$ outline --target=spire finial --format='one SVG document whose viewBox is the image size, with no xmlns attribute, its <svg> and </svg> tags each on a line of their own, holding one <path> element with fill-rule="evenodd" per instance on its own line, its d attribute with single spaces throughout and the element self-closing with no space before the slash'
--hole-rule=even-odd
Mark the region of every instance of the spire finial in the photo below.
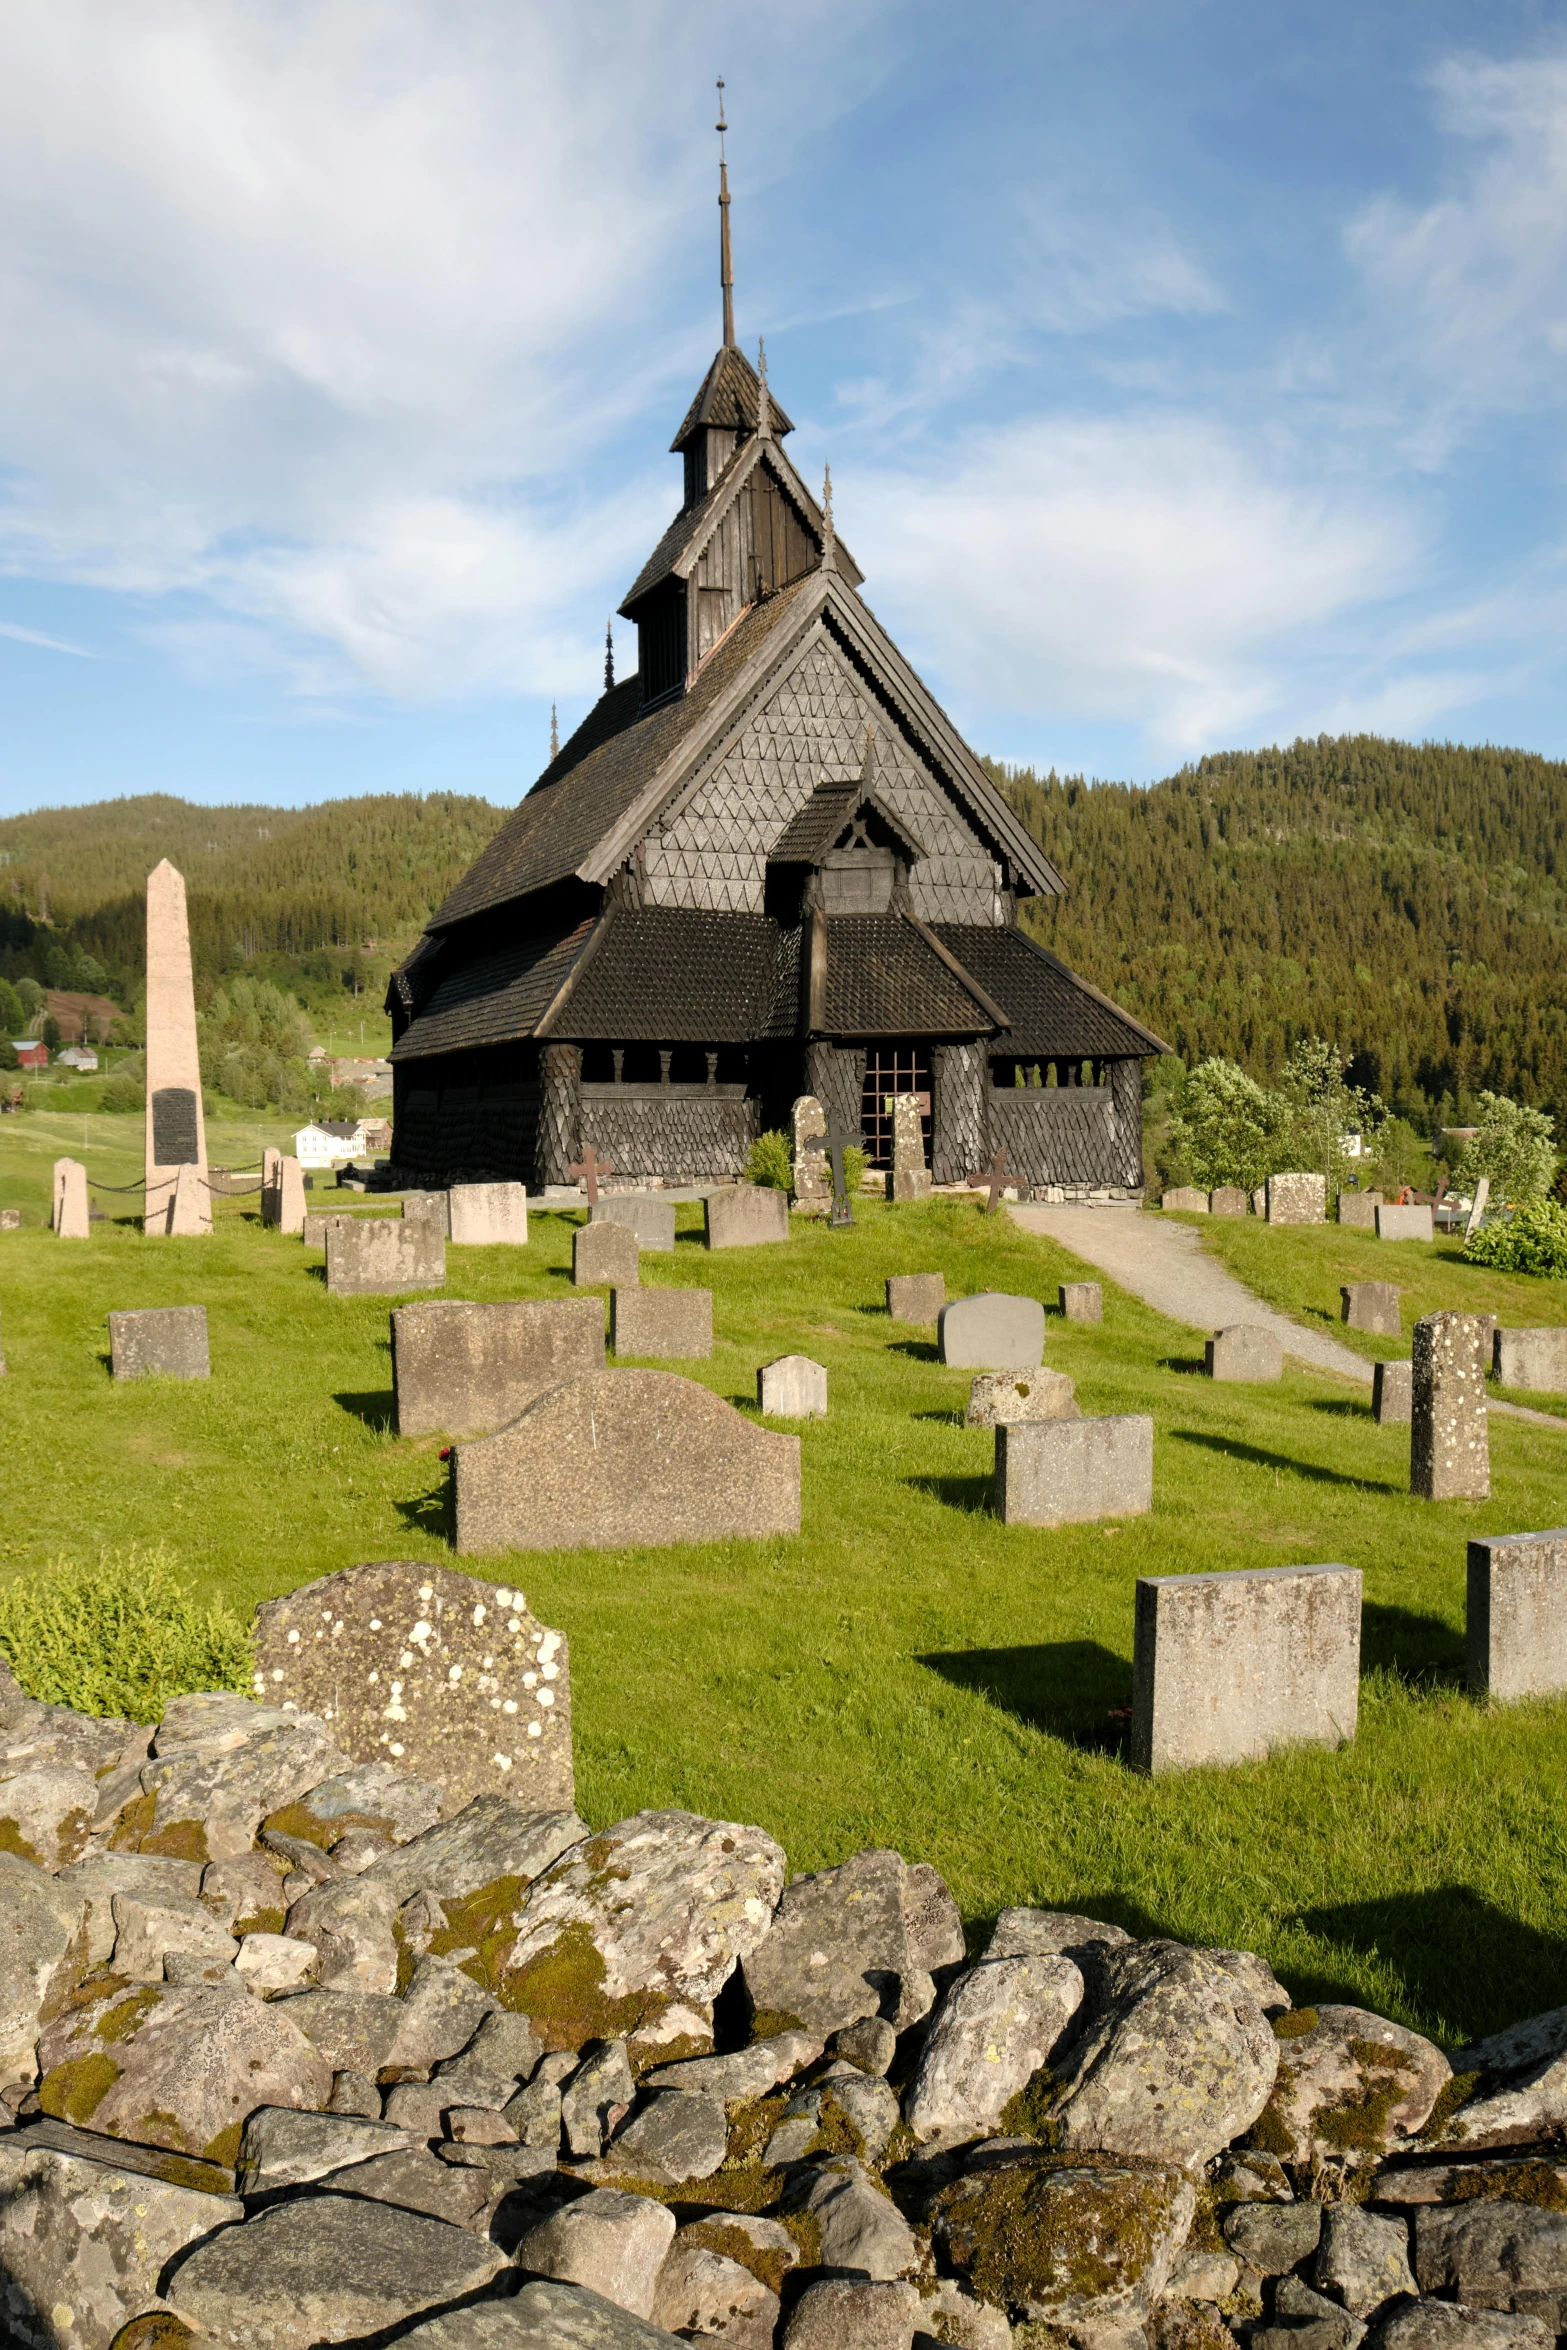
<svg viewBox="0 0 1567 2350">
<path fill-rule="evenodd" d="M 716 126 L 720 140 L 720 191 L 718 200 L 721 220 L 721 280 L 723 311 L 723 343 L 726 348 L 735 347 L 733 299 L 733 279 L 729 215 L 730 197 L 728 186 L 725 141 L 727 126 L 723 93 L 726 85 L 720 76 L 717 83 L 719 95 L 719 118 Z"/>
<path fill-rule="evenodd" d="M 765 339 L 759 337 L 758 352 L 758 369 L 759 385 L 757 430 L 759 438 L 768 439 L 772 432 L 765 346 Z"/>
<path fill-rule="evenodd" d="M 552 764 L 558 757 L 560 745 L 559 740 L 557 710 L 556 705 L 552 702 L 550 740 L 550 755 Z"/>
<path fill-rule="evenodd" d="M 821 568 L 825 570 L 835 570 L 835 531 L 832 506 L 832 490 L 830 464 L 824 468 L 824 484 L 822 498 L 823 522 L 823 542 Z"/>
<path fill-rule="evenodd" d="M 606 623 L 604 680 L 606 692 L 612 690 L 615 682 L 614 671 L 614 650 L 613 649 L 612 618 Z"/>
</svg>

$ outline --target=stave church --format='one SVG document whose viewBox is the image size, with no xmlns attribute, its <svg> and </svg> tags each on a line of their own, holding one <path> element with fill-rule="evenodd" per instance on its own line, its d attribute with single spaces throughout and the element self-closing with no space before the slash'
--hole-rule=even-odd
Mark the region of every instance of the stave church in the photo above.
<svg viewBox="0 0 1567 2350">
<path fill-rule="evenodd" d="M 1062 879 L 862 598 L 863 575 L 834 529 L 829 479 L 818 502 L 786 453 L 791 421 L 735 342 L 727 169 L 720 161 L 721 344 L 671 444 L 683 470 L 680 508 L 619 606 L 637 632 L 637 671 L 617 682 L 607 658 L 604 694 L 444 903 L 391 981 L 395 1180 L 433 1185 L 499 1179 L 560 1186 L 587 1147 L 639 1187 L 735 1180 L 761 1131 L 788 1127 L 794 1098 L 812 1093 L 879 1168 L 892 1164 L 892 1096 L 921 1095 L 927 1163 L 937 1185 L 968 1179 L 1005 1148 L 1008 1181 L 1073 1197 L 1141 1190 L 1141 1063 L 1167 1047 L 1018 927 L 1020 902 L 1063 892 Z"/>
</svg>

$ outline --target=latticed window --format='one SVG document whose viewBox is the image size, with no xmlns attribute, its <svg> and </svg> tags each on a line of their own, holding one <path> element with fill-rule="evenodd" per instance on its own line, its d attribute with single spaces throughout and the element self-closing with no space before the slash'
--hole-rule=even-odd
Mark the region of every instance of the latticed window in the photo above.
<svg viewBox="0 0 1567 2350">
<path fill-rule="evenodd" d="M 862 1144 L 873 1167 L 888 1169 L 892 1167 L 894 1131 L 893 1098 L 897 1093 L 915 1093 L 921 1097 L 922 1133 L 928 1163 L 931 1125 L 931 1082 L 929 1048 L 920 1042 L 874 1045 L 867 1050 L 861 1120 Z"/>
</svg>

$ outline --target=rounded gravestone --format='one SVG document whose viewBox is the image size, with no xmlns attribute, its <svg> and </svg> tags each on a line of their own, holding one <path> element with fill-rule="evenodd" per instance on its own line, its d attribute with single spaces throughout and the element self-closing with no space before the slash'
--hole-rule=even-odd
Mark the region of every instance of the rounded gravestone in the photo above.
<svg viewBox="0 0 1567 2350">
<path fill-rule="evenodd" d="M 944 1305 L 938 1320 L 938 1355 L 944 1364 L 979 1369 L 1031 1369 L 1041 1365 L 1044 1340 L 1044 1308 L 1039 1300 L 989 1291 Z"/>
</svg>

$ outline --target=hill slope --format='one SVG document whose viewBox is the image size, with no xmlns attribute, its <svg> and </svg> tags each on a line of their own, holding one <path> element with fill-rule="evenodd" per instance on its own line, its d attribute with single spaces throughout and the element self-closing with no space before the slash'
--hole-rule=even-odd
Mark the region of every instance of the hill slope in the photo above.
<svg viewBox="0 0 1567 2350">
<path fill-rule="evenodd" d="M 991 772 L 1069 881 L 1065 901 L 1030 901 L 1023 919 L 1042 941 L 1145 1019 L 1187 1061 L 1222 1053 L 1267 1079 L 1300 1035 L 1322 1034 L 1354 1057 L 1356 1075 L 1409 1117 L 1459 1110 L 1476 1089 L 1490 1087 L 1551 1109 L 1567 1128 L 1567 765 L 1512 751 L 1411 745 L 1363 736 L 1212 756 L 1147 790 L 992 767 Z"/>
</svg>

